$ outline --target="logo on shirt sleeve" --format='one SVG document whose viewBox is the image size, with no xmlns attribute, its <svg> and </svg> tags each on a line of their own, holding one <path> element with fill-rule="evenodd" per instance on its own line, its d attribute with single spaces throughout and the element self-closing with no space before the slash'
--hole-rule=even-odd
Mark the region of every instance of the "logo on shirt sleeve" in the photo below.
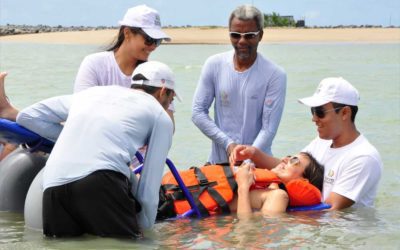
<svg viewBox="0 0 400 250">
<path fill-rule="evenodd" d="M 273 99 L 266 99 L 264 103 L 266 107 L 271 108 L 272 108 L 272 107 L 274 103 Z"/>
</svg>

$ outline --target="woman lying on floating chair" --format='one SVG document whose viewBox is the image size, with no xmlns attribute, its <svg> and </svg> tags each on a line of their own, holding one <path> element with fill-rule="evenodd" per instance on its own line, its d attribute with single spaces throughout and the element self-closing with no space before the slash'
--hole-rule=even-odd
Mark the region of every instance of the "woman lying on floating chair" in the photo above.
<svg viewBox="0 0 400 250">
<path fill-rule="evenodd" d="M 329 208 L 326 204 L 322 203 L 320 190 L 322 185 L 323 169 L 312 156 L 301 152 L 298 156 L 284 158 L 272 171 L 252 167 L 251 164 L 245 164 L 241 167 L 232 168 L 227 165 L 210 165 L 178 172 L 172 162 L 168 158 L 166 162 L 172 171 L 164 176 L 162 186 L 160 190 L 160 202 L 158 219 L 170 218 L 179 215 L 189 216 L 198 214 L 198 218 L 217 213 L 228 213 L 236 211 L 241 214 L 248 213 L 255 209 L 260 210 L 264 213 L 277 212 L 283 212 L 289 203 L 288 211 L 297 211 L 318 210 Z M 0 135 L 17 139 L 19 143 L 36 143 L 41 140 L 39 136 L 11 121 L 0 119 Z M 247 148 L 242 157 L 252 159 L 260 168 L 272 163 L 268 157 L 261 160 L 254 156 L 257 149 Z M 50 152 L 51 146 L 44 140 L 44 144 L 38 145 L 46 152 Z M 143 161 L 141 154 L 137 153 L 137 157 Z M 28 218 L 37 217 L 28 214 Z M 278 187 L 286 188 L 286 192 Z M 239 170 L 233 174 L 235 168 Z"/>
<path fill-rule="evenodd" d="M 203 216 L 225 213 L 236 212 L 240 214 L 248 214 L 255 210 L 259 210 L 264 214 L 286 212 L 288 207 L 295 208 L 299 206 L 315 206 L 321 204 L 321 192 L 323 181 L 323 168 L 310 154 L 302 152 L 295 156 L 285 158 L 271 170 L 255 168 L 253 163 L 245 163 L 238 167 L 233 167 L 226 165 L 209 165 L 198 168 L 194 166 L 188 170 L 178 172 L 193 197 L 193 199 Z M 160 200 L 157 218 L 161 220 L 186 214 L 191 208 L 173 175 L 170 171 L 163 178 L 160 193 Z"/>
</svg>

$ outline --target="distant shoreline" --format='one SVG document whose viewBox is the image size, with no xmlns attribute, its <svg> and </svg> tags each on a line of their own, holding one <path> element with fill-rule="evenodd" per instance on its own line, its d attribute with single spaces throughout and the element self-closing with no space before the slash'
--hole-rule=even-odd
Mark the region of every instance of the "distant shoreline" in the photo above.
<svg viewBox="0 0 400 250">
<path fill-rule="evenodd" d="M 265 28 L 262 43 L 400 43 L 400 28 Z M 0 42 L 19 42 L 34 43 L 57 44 L 82 44 L 103 45 L 110 44 L 118 33 L 118 29 L 92 29 L 91 30 L 59 32 L 46 32 L 42 33 L 0 36 Z M 190 27 L 188 28 L 166 28 L 162 29 L 172 38 L 172 41 L 165 44 L 230 44 L 228 29 L 223 27 Z"/>
<path fill-rule="evenodd" d="M 6 25 L 0 25 L 0 36 L 18 35 L 27 34 L 47 33 L 52 32 L 58 32 L 81 31 L 103 30 L 112 29 L 119 29 L 115 26 L 65 26 L 59 25 L 55 26 L 43 25 L 20 25 L 8 24 Z M 296 28 L 301 28 L 310 29 L 308 28 L 317 29 L 345 29 L 349 28 L 353 29 L 358 28 L 400 28 L 400 26 L 388 26 L 384 27 L 381 25 L 339 25 L 337 26 L 317 26 L 307 27 L 309 26 L 298 27 Z M 227 28 L 223 26 L 187 26 L 172 26 L 162 27 L 165 29 L 184 29 L 197 28 L 204 29 Z M 295 28 L 293 27 L 279 27 L 282 28 Z M 265 27 L 268 28 L 275 28 L 273 27 Z"/>
</svg>

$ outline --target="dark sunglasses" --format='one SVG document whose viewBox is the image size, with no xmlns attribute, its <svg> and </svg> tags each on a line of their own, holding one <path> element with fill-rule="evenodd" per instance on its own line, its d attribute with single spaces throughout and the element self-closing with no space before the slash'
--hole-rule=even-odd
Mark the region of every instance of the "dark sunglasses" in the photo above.
<svg viewBox="0 0 400 250">
<path fill-rule="evenodd" d="M 300 159 L 296 156 L 293 156 L 289 158 L 288 163 L 291 165 L 296 165 L 300 163 Z"/>
<path fill-rule="evenodd" d="M 145 41 L 144 40 L 145 45 L 150 46 L 154 45 L 153 44 L 157 47 L 162 43 L 162 39 L 155 39 L 146 34 L 143 30 L 139 30 L 139 32 L 143 37 Z"/>
<path fill-rule="evenodd" d="M 246 40 L 254 39 L 260 32 L 261 31 L 256 31 L 258 32 L 249 32 L 245 33 L 233 32 L 229 32 L 231 38 L 234 39 L 240 39 L 242 36 Z"/>
<path fill-rule="evenodd" d="M 326 110 L 321 106 L 317 106 L 319 107 L 311 107 L 311 111 L 312 115 L 314 115 L 321 119 L 324 118 L 326 113 L 333 111 L 338 110 L 344 107 L 339 107 L 328 110 Z"/>
</svg>

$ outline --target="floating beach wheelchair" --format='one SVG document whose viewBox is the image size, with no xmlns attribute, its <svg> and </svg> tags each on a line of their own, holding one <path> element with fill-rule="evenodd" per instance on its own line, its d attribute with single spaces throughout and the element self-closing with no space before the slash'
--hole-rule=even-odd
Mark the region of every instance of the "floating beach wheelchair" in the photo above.
<svg viewBox="0 0 400 250">
<path fill-rule="evenodd" d="M 0 211 L 9 211 L 20 212 L 24 211 L 25 225 L 27 228 L 42 230 L 42 180 L 43 168 L 54 143 L 20 126 L 16 123 L 5 119 L 0 119 L 0 139 L 22 145 L 0 162 Z M 172 172 L 168 174 L 172 176 L 185 201 L 188 205 L 185 211 L 174 211 L 174 215 L 173 219 L 178 219 L 184 217 L 194 217 L 201 218 L 210 214 L 205 212 L 201 204 L 201 194 L 197 193 L 194 198 L 194 193 L 191 187 L 187 187 L 179 172 L 171 160 L 167 159 L 166 164 Z M 331 207 L 327 204 L 319 203 L 307 206 L 293 206 L 288 208 L 289 212 L 299 211 L 322 210 Z M 138 151 L 136 155 L 140 162 L 143 163 L 143 158 Z M 142 165 L 134 170 L 134 173 L 141 173 Z M 212 192 L 208 186 L 203 190 L 208 193 Z"/>
</svg>

